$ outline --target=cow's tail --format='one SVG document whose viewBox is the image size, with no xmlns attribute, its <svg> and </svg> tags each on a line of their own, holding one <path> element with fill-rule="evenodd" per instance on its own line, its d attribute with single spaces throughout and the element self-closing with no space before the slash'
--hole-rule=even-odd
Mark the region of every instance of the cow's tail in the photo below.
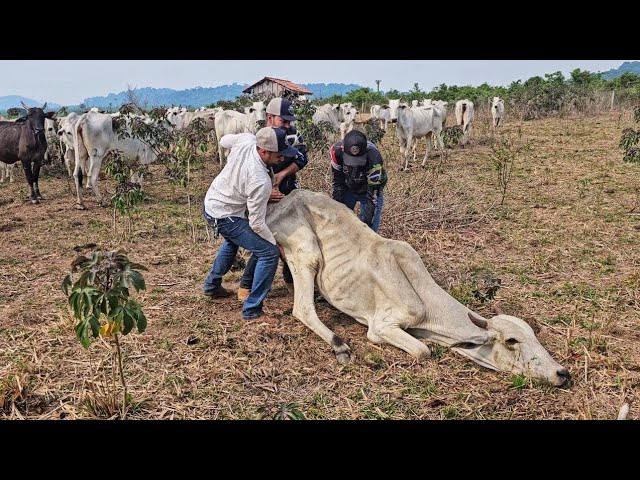
<svg viewBox="0 0 640 480">
<path fill-rule="evenodd" d="M 82 185 L 82 169 L 80 164 L 80 160 L 79 139 L 82 132 L 82 125 L 86 117 L 83 114 L 78 120 L 75 125 L 72 131 L 73 133 L 74 152 L 75 160 L 75 168 L 79 173 L 79 184 Z"/>
</svg>

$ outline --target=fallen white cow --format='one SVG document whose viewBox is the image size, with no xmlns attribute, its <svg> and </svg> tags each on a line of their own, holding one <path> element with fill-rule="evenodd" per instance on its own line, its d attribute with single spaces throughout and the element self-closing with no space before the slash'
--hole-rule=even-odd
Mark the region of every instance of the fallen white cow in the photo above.
<svg viewBox="0 0 640 480">
<path fill-rule="evenodd" d="M 430 350 L 419 338 L 448 347 L 487 368 L 521 374 L 545 380 L 556 386 L 566 385 L 570 377 L 568 370 L 553 360 L 537 339 L 532 329 L 521 319 L 503 314 L 486 319 L 467 308 L 436 284 L 425 267 L 420 256 L 408 243 L 384 238 L 375 233 L 347 207 L 323 194 L 298 189 L 268 208 L 267 223 L 283 250 L 294 279 L 294 299 L 293 314 L 331 346 L 339 362 L 346 363 L 350 358 L 350 347 L 321 322 L 314 307 L 314 282 L 322 295 L 331 305 L 368 327 L 367 338 L 374 343 L 388 343 L 405 351 L 419 359 L 430 358 Z"/>
</svg>

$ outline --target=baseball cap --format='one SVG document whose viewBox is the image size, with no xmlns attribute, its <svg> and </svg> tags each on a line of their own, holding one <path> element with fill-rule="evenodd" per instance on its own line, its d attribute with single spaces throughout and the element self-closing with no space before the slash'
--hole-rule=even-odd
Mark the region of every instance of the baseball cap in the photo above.
<svg viewBox="0 0 640 480">
<path fill-rule="evenodd" d="M 293 107 L 291 101 L 285 98 L 278 98 L 271 99 L 266 109 L 266 113 L 275 115 L 279 116 L 285 120 L 290 122 L 296 120 L 293 111 Z"/>
<path fill-rule="evenodd" d="M 264 127 L 256 133 L 257 146 L 271 152 L 277 152 L 284 155 L 286 157 L 293 157 L 298 154 L 298 150 L 290 146 L 289 145 L 286 140 L 286 133 L 283 129 L 275 127 Z"/>
<path fill-rule="evenodd" d="M 367 159 L 366 160 L 367 140 L 365 134 L 357 130 L 352 130 L 345 135 L 343 143 L 343 160 L 346 165 L 351 166 L 361 166 L 365 164 Z"/>
</svg>

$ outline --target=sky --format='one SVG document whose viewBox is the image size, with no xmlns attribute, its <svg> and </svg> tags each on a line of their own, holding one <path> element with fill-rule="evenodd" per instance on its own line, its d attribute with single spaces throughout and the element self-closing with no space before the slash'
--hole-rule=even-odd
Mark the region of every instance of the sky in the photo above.
<svg viewBox="0 0 640 480">
<path fill-rule="evenodd" d="M 560 70 L 566 75 L 575 68 L 597 72 L 619 67 L 626 60 L 376 60 L 171 60 L 0 60 L 0 96 L 18 95 L 36 100 L 53 102 L 63 105 L 78 104 L 88 97 L 101 96 L 126 90 L 128 86 L 140 88 L 144 87 L 169 88 L 179 90 L 197 87 L 213 87 L 232 83 L 251 84 L 266 76 L 287 79 L 299 84 L 316 83 L 353 83 L 376 89 L 375 79 L 381 80 L 380 89 L 384 91 L 392 89 L 407 91 L 417 82 L 422 90 L 429 90 L 440 84 L 476 86 L 486 82 L 492 85 L 507 85 L 513 81 Z"/>
</svg>

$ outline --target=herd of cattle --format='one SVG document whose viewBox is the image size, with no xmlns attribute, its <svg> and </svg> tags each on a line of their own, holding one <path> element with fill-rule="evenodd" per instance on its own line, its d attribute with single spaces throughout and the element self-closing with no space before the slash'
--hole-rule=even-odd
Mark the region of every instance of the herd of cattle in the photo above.
<svg viewBox="0 0 640 480">
<path fill-rule="evenodd" d="M 127 135 L 119 135 L 114 131 L 113 118 L 121 116 L 120 112 L 107 114 L 95 108 L 83 114 L 74 113 L 58 117 L 52 112 L 45 113 L 46 106 L 30 108 L 22 104 L 27 113 L 13 122 L 0 117 L 0 183 L 8 177 L 13 182 L 13 166 L 21 161 L 31 192 L 31 202 L 38 203 L 43 198 L 39 190 L 38 181 L 41 164 L 49 158 L 49 145 L 58 141 L 68 173 L 74 177 L 77 195 L 77 208 L 84 209 L 82 190 L 83 178 L 87 178 L 86 187 L 92 189 L 98 202 L 102 204 L 102 195 L 98 186 L 98 178 L 104 157 L 111 151 L 118 150 L 127 158 L 142 165 L 154 162 L 158 158 L 159 149 L 131 135 L 130 120 L 136 116 L 146 123 L 164 127 L 170 130 L 183 130 L 197 119 L 202 119 L 210 135 L 216 137 L 220 164 L 225 159 L 225 153 L 219 141 L 222 136 L 230 133 L 255 132 L 266 119 L 265 102 L 259 101 L 246 108 L 244 113 L 220 108 L 201 108 L 193 112 L 177 107 L 168 108 L 162 120 L 158 121 L 146 115 L 124 115 Z M 379 119 L 381 129 L 387 130 L 389 122 L 395 123 L 397 139 L 405 159 L 404 170 L 408 168 L 409 157 L 412 151 L 415 162 L 417 141 L 424 136 L 427 146 L 422 165 L 426 162 L 433 143 L 443 150 L 442 131 L 446 123 L 447 101 L 426 99 L 421 102 L 414 100 L 411 106 L 399 100 L 389 100 L 388 105 L 373 105 L 370 110 L 372 118 Z M 342 137 L 354 128 L 358 112 L 351 103 L 318 105 L 312 117 L 313 123 L 326 122 L 332 130 Z M 462 146 L 468 141 L 474 117 L 474 103 L 465 99 L 455 103 L 456 122 L 463 130 Z M 489 101 L 494 128 L 500 127 L 504 112 L 504 102 L 498 96 Z"/>
</svg>

